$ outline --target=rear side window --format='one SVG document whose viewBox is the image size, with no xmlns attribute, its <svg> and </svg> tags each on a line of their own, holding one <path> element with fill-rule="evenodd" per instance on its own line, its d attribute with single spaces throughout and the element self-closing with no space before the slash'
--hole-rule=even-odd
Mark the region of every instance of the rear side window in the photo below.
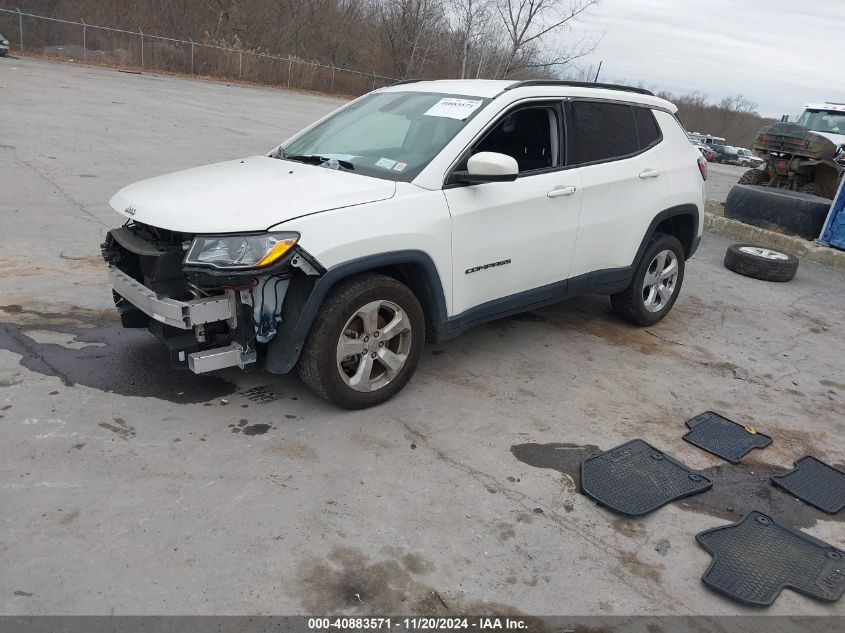
<svg viewBox="0 0 845 633">
<path fill-rule="evenodd" d="M 661 133 L 651 109 L 640 107 L 633 107 L 636 124 L 638 133 L 640 149 L 648 148 L 659 141 Z"/>
<path fill-rule="evenodd" d="M 577 144 L 581 163 L 587 163 L 610 160 L 637 153 L 640 148 L 632 107 L 626 105 L 600 102 L 575 101 L 572 105 Z"/>
</svg>

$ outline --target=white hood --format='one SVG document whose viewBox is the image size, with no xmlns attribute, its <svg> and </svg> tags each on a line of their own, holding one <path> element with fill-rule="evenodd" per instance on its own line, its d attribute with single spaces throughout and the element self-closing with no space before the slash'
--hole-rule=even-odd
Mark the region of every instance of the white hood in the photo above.
<svg viewBox="0 0 845 633">
<path fill-rule="evenodd" d="M 199 167 L 137 182 L 122 189 L 110 200 L 110 206 L 119 213 L 134 220 L 157 227 L 185 233 L 221 233 L 265 230 L 289 219 L 318 212 L 387 199 L 395 194 L 396 182 L 263 156 L 255 156 L 242 160 L 236 160 Z"/>
</svg>

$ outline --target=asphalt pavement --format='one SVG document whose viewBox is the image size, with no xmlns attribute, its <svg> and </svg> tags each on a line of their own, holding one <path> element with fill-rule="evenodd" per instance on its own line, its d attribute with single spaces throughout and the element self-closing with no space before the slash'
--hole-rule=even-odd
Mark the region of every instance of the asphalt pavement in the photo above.
<svg viewBox="0 0 845 633">
<path fill-rule="evenodd" d="M 641 615 L 758 614 L 707 589 L 700 580 L 711 559 L 695 542 L 694 535 L 758 509 L 843 548 L 842 516 L 826 516 L 769 485 L 768 478 L 809 453 L 832 464 L 845 464 L 845 341 L 843 273 L 803 262 L 794 281 L 776 285 L 739 276 L 721 266 L 728 240 L 708 233 L 689 264 L 683 289 L 671 316 L 652 328 L 634 328 L 612 316 L 607 298 L 590 296 L 481 326 L 448 343 L 427 346 L 416 376 L 398 397 L 373 410 L 345 412 L 315 398 L 295 377 L 229 370 L 207 377 L 171 370 L 162 346 L 150 334 L 119 328 L 98 247 L 107 229 L 123 222 L 106 204 L 119 187 L 151 175 L 267 151 L 303 125 L 342 103 L 338 99 L 279 90 L 26 59 L 0 59 L 0 172 L 4 181 L 0 198 L 0 543 L 0 614 L 496 613 Z M 581 458 L 640 437 L 714 480 L 714 488 L 637 520 L 615 516 L 579 493 L 577 482 Z M 735 467 L 683 441 L 684 420 L 711 409 L 773 436 L 774 444 Z M 845 602 L 823 604 L 786 590 L 766 615 L 845 614 Z"/>
</svg>

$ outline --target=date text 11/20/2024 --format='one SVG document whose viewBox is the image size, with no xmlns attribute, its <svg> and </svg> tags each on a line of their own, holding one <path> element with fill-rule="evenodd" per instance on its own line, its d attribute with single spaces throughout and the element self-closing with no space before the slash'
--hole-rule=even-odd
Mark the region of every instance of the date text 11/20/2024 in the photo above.
<svg viewBox="0 0 845 633">
<path fill-rule="evenodd" d="M 496 630 L 529 630 L 525 621 L 517 618 L 477 617 L 472 618 L 464 617 L 442 618 L 412 617 L 397 618 L 379 617 L 341 617 L 336 618 L 308 618 L 308 629 L 316 631 L 345 630 L 357 630 L 400 629 L 420 631 L 457 630 L 477 630 L 481 631 Z"/>
</svg>

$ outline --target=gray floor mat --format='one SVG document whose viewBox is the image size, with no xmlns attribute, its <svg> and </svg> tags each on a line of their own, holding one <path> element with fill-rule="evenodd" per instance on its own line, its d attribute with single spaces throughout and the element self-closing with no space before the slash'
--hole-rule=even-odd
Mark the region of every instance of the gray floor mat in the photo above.
<svg viewBox="0 0 845 633">
<path fill-rule="evenodd" d="M 592 498 L 602 505 L 616 512 L 630 516 L 642 516 L 674 500 L 703 492 L 712 486 L 711 481 L 640 439 L 636 439 L 581 462 L 581 486 L 583 493 Z"/>
<path fill-rule="evenodd" d="M 771 476 L 772 483 L 805 502 L 829 514 L 835 514 L 845 508 L 845 473 L 811 456 L 806 456 L 795 462 L 793 470 L 782 475 Z"/>
<path fill-rule="evenodd" d="M 769 606 L 785 587 L 815 599 L 832 602 L 838 600 L 845 590 L 845 568 L 842 551 L 801 531 L 779 524 L 763 513 L 752 511 L 737 523 L 708 530 L 696 535 L 696 541 L 714 558 L 701 580 L 709 587 L 741 603 L 759 606 Z"/>
<path fill-rule="evenodd" d="M 684 440 L 731 463 L 738 464 L 747 453 L 754 449 L 762 449 L 772 443 L 771 437 L 758 432 L 752 432 L 742 425 L 713 412 L 707 411 L 687 421 L 686 426 L 691 430 L 683 436 Z"/>
</svg>

